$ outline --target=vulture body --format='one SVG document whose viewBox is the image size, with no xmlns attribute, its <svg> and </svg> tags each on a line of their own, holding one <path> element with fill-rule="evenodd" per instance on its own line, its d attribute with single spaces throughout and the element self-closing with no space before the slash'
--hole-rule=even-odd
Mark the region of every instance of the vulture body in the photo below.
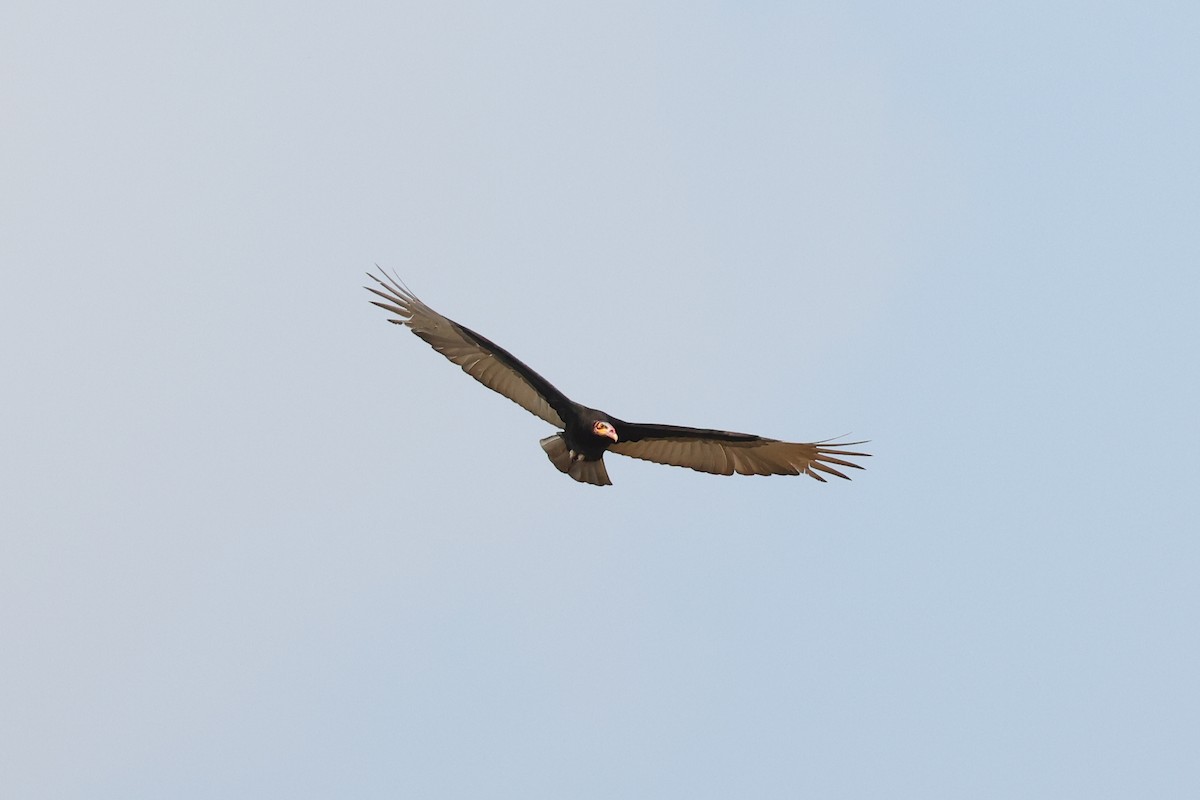
<svg viewBox="0 0 1200 800">
<path fill-rule="evenodd" d="M 849 479 L 839 468 L 863 469 L 846 458 L 866 457 L 870 454 L 841 449 L 864 442 L 850 442 L 828 447 L 828 442 L 791 443 L 744 433 L 657 424 L 630 423 L 570 400 L 552 384 L 506 350 L 485 337 L 433 311 L 396 280 L 367 273 L 377 287 L 364 287 L 381 299 L 370 302 L 396 316 L 388 321 L 405 326 L 476 380 L 561 430 L 539 441 L 554 466 L 577 481 L 602 486 L 611 484 L 603 459 L 606 450 L 634 458 L 721 475 L 806 475 L 825 483 L 825 474 Z"/>
</svg>

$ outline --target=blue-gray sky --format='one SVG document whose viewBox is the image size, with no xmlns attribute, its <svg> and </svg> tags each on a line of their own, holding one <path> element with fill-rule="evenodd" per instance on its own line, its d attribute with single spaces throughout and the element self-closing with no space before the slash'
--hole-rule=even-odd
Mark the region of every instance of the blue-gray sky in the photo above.
<svg viewBox="0 0 1200 800">
<path fill-rule="evenodd" d="M 17 798 L 506 797 L 1021 798 L 1194 797 L 1200 793 L 1200 544 L 1197 540 L 1197 267 L 1200 262 L 1200 13 L 1194 3 L 506 3 L 218 3 L 10 3 L 0 27 L 0 264 L 0 368 L 5 386 L 0 461 L 0 795 Z M 870 468 L 852 483 L 713 477 L 609 456 L 612 489 L 578 485 L 556 472 L 537 445 L 546 425 L 471 381 L 367 303 L 363 273 L 376 262 L 400 273 L 428 304 L 507 346 L 577 399 L 625 418 L 729 428 L 800 441 L 847 434 L 872 439 Z"/>
</svg>

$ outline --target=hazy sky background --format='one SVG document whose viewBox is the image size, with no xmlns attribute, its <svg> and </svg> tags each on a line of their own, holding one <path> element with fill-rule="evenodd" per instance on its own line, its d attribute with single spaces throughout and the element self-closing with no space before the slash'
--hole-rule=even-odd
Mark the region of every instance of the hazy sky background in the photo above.
<svg viewBox="0 0 1200 800">
<path fill-rule="evenodd" d="M 1194 2 L 1028 3 L 34 3 L 9 2 L 0 23 L 0 376 L 0 795 L 9 798 L 1107 798 L 1200 796 L 1200 541 L 1197 534 L 1200 163 L 1200 8 Z M 610 489 L 579 485 L 556 472 L 536 443 L 548 426 L 473 382 L 367 303 L 363 272 L 376 263 L 397 271 L 428 304 L 510 348 L 574 398 L 629 419 L 720 427 L 803 441 L 845 434 L 872 440 L 869 468 L 851 483 L 715 477 L 609 456 Z"/>
</svg>

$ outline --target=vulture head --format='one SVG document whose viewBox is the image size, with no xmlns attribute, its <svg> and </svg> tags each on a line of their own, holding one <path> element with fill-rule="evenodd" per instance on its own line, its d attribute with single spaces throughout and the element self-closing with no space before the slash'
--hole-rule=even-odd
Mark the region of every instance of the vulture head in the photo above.
<svg viewBox="0 0 1200 800">
<path fill-rule="evenodd" d="M 618 436 L 616 430 L 608 421 L 598 420 L 593 423 L 592 430 L 593 434 L 598 437 L 611 439 L 614 443 L 618 440 Z"/>
</svg>

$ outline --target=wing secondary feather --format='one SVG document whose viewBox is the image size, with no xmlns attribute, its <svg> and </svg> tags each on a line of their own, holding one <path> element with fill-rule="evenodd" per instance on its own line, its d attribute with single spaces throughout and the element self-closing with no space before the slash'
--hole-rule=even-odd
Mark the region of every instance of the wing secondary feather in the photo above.
<svg viewBox="0 0 1200 800">
<path fill-rule="evenodd" d="M 439 352 L 485 386 L 513 401 L 531 413 L 559 428 L 564 427 L 562 416 L 570 406 L 570 401 L 549 382 L 510 353 L 481 335 L 439 314 L 423 303 L 397 281 L 384 274 L 383 278 L 366 273 L 381 288 L 363 287 L 383 299 L 372 304 L 396 315 L 391 322 L 408 326 L 412 331 Z"/>
</svg>

